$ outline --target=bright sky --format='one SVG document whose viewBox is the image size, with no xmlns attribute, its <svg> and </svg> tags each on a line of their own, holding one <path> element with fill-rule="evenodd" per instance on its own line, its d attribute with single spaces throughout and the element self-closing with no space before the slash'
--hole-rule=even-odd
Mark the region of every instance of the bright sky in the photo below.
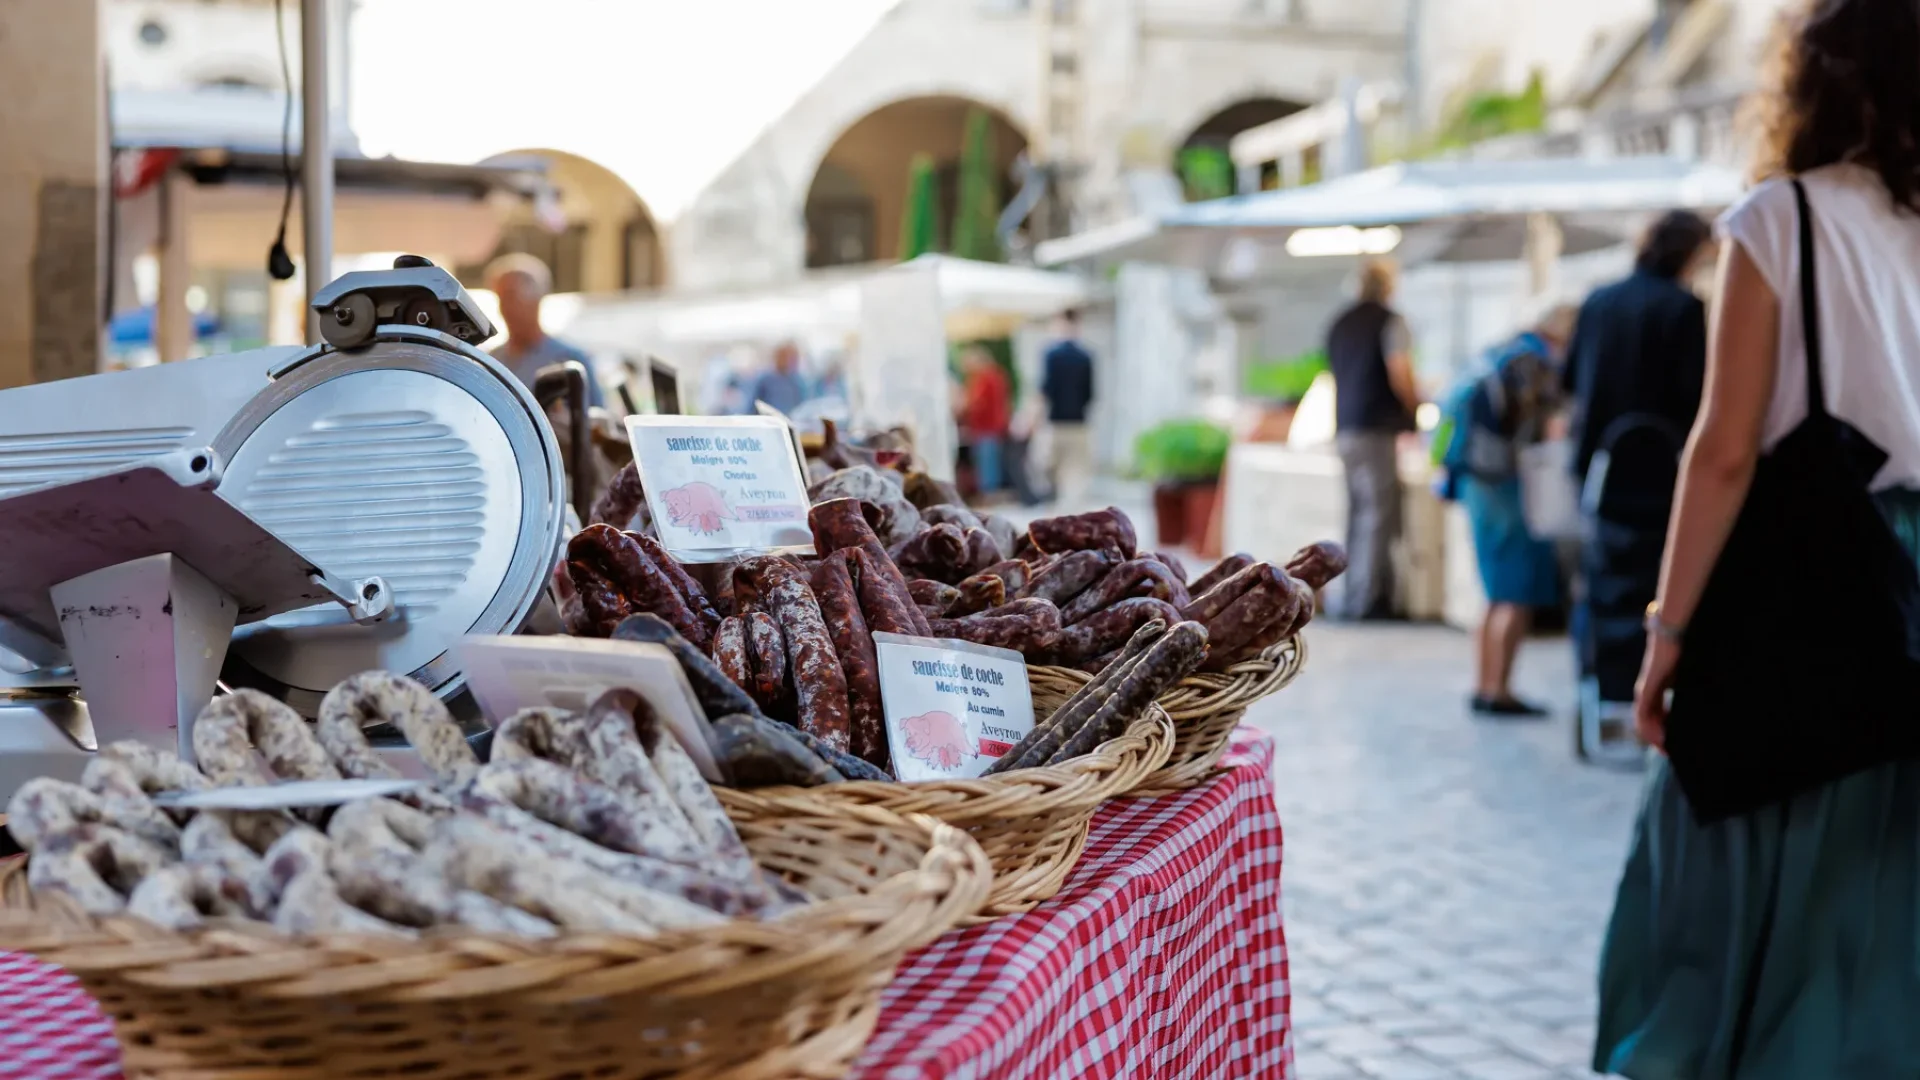
<svg viewBox="0 0 1920 1080">
<path fill-rule="evenodd" d="M 361 0 L 352 30 L 352 121 L 367 154 L 467 164 L 511 149 L 559 149 L 593 159 L 627 179 L 658 219 L 671 220 L 762 131 L 840 60 L 898 0 Z"/>
</svg>

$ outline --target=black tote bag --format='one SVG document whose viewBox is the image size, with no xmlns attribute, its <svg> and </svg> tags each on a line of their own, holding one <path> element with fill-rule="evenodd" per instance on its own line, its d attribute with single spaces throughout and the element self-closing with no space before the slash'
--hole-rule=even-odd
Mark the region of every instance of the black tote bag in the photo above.
<svg viewBox="0 0 1920 1080">
<path fill-rule="evenodd" d="M 1705 823 L 1757 809 L 1870 766 L 1920 755 L 1920 631 L 1920 575 L 1867 488 L 1888 455 L 1853 426 L 1827 412 L 1823 380 L 1813 221 L 1803 185 L 1793 182 L 1799 216 L 1800 299 L 1806 342 L 1808 416 L 1758 462 L 1750 491 L 1705 589 L 1680 653 L 1665 740 L 1671 767 L 1698 820 Z"/>
</svg>

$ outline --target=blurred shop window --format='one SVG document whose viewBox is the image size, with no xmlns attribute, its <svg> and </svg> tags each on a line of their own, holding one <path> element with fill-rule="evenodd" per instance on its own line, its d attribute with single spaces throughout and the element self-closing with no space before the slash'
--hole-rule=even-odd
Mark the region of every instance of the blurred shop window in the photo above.
<svg viewBox="0 0 1920 1080">
<path fill-rule="evenodd" d="M 807 267 L 817 268 L 865 263 L 877 258 L 874 248 L 874 209 L 872 200 L 864 196 L 819 198 L 809 203 L 806 214 L 809 244 Z"/>
<path fill-rule="evenodd" d="M 810 189 L 805 211 L 807 235 L 806 267 L 818 268 L 866 263 L 878 259 L 874 200 L 854 173 L 829 160 L 822 164 Z"/>
<path fill-rule="evenodd" d="M 656 289 L 664 284 L 660 268 L 660 248 L 658 235 L 652 221 L 645 218 L 636 218 L 624 227 L 622 278 L 623 288 L 631 290 Z"/>
</svg>

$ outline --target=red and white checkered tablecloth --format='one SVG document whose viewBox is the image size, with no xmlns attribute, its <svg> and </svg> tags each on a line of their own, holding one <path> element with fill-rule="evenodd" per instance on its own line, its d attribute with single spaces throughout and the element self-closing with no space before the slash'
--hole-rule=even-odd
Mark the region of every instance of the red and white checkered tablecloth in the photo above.
<svg viewBox="0 0 1920 1080">
<path fill-rule="evenodd" d="M 879 1025 L 854 1073 L 861 1080 L 1032 1080 L 1071 1078 L 1290 1078 L 1294 1075 L 1287 957 L 1281 918 L 1281 833 L 1271 785 L 1272 741 L 1242 727 L 1219 777 L 1194 790 L 1153 800 L 1115 800 L 1097 815 L 1085 854 L 1061 894 L 1032 913 L 950 933 L 907 959 L 886 995 Z M 0 952 L 0 1079 L 119 1080 L 118 1054 L 110 1026 L 71 976 L 24 955 Z"/>
</svg>

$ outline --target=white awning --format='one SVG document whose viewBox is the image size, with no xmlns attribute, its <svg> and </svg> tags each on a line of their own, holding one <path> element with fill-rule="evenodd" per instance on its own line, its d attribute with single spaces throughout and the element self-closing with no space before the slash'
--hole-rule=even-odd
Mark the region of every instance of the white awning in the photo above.
<svg viewBox="0 0 1920 1080">
<path fill-rule="evenodd" d="M 738 343 L 772 344 L 787 338 L 818 339 L 850 335 L 858 331 L 860 281 L 889 269 L 890 265 L 817 272 L 796 282 L 760 289 L 712 294 L 584 297 L 577 313 L 558 331 L 595 348 L 714 346 Z M 927 254 L 913 263 L 935 266 L 949 334 L 956 339 L 1005 335 L 1022 322 L 1049 317 L 1088 300 L 1087 285 L 1078 275 Z"/>
<path fill-rule="evenodd" d="M 1536 214 L 1593 214 L 1649 212 L 1675 208 L 1712 209 L 1732 204 L 1745 190 L 1741 176 L 1729 168 L 1659 156 L 1600 159 L 1569 158 L 1507 161 L 1454 160 L 1400 163 L 1309 186 L 1206 201 L 1037 245 L 1036 260 L 1042 265 L 1137 259 L 1206 266 L 1232 238 L 1266 239 L 1302 228 L 1350 226 L 1364 228 Z"/>
</svg>

